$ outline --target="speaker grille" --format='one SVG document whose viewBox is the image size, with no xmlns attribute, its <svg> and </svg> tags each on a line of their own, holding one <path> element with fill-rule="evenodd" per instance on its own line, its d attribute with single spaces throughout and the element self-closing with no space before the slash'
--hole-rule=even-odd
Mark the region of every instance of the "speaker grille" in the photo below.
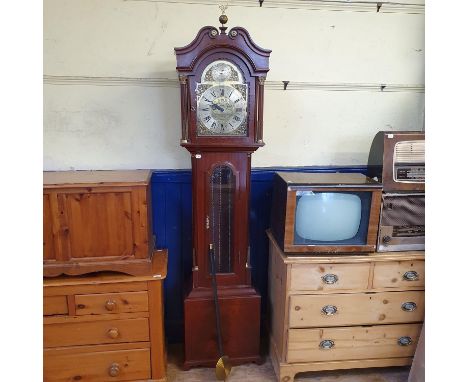
<svg viewBox="0 0 468 382">
<path fill-rule="evenodd" d="M 383 198 L 382 214 L 381 219 L 381 224 L 387 226 L 407 227 L 410 226 L 425 226 L 425 194 L 418 195 L 414 194 L 409 195 L 384 195 Z"/>
</svg>

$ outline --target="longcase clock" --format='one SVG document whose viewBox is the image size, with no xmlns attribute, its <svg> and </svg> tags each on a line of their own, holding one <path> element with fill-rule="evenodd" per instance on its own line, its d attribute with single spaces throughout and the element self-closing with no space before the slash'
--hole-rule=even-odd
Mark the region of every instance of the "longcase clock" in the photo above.
<svg viewBox="0 0 468 382">
<path fill-rule="evenodd" d="M 221 314 L 224 350 L 234 364 L 259 361 L 260 325 L 260 296 L 251 285 L 249 257 L 248 218 L 251 164 L 251 154 L 263 145 L 263 105 L 264 83 L 269 67 L 270 50 L 263 49 L 255 44 L 246 29 L 239 27 L 232 28 L 227 33 L 227 17 L 223 15 L 219 18 L 223 25 L 219 28 L 208 26 L 202 28 L 190 44 L 181 48 L 175 48 L 181 93 L 182 146 L 190 152 L 192 164 L 193 220 L 193 267 L 184 304 L 185 326 L 185 367 L 200 366 L 213 366 L 219 357 L 216 344 L 216 328 L 209 255 L 210 244 L 214 249 L 216 273 Z"/>
</svg>

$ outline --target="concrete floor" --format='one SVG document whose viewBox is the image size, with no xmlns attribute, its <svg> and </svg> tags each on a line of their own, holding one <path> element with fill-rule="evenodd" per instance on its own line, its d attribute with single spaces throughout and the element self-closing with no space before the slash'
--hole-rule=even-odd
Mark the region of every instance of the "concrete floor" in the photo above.
<svg viewBox="0 0 468 382">
<path fill-rule="evenodd" d="M 301 373 L 295 376 L 294 382 L 407 382 L 410 368 L 408 367 L 392 367 L 388 368 L 360 369 L 322 372 Z M 207 382 L 216 381 L 214 369 L 210 368 L 194 368 L 188 371 L 181 370 L 180 366 L 182 363 L 182 349 L 178 347 L 170 347 L 168 350 L 168 369 L 167 382 Z M 229 382 L 278 382 L 269 358 L 261 365 L 250 364 L 234 367 L 229 377 Z"/>
</svg>

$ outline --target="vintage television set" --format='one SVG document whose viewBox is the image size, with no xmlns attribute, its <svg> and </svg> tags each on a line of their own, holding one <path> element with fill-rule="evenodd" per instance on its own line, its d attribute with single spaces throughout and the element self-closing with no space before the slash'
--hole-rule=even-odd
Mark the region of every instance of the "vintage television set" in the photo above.
<svg viewBox="0 0 468 382">
<path fill-rule="evenodd" d="M 374 252 L 376 247 L 382 189 L 381 184 L 361 174 L 353 173 L 313 173 L 279 172 L 275 174 L 271 220 L 271 232 L 282 250 L 288 254 L 342 254 Z"/>
<path fill-rule="evenodd" d="M 368 165 L 368 175 L 382 182 L 383 191 L 377 249 L 378 252 L 418 250 L 425 250 L 425 132 L 409 131 L 381 131 L 374 137 L 369 154 Z"/>
</svg>

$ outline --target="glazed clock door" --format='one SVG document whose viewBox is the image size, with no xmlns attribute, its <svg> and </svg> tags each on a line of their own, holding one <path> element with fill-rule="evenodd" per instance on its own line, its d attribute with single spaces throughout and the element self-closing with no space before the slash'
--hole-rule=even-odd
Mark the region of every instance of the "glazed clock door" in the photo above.
<svg viewBox="0 0 468 382">
<path fill-rule="evenodd" d="M 199 255 L 201 271 L 200 286 L 210 287 L 211 283 L 209 251 L 210 245 L 214 248 L 215 266 L 219 285 L 245 285 L 247 281 L 246 276 L 246 265 L 248 226 L 248 192 L 247 188 L 249 173 L 247 167 L 250 159 L 246 153 L 204 153 L 201 159 L 202 163 L 200 169 L 203 174 L 198 180 L 203 183 L 204 192 L 202 212 L 199 217 L 199 223 L 203 228 L 199 244 Z"/>
</svg>

